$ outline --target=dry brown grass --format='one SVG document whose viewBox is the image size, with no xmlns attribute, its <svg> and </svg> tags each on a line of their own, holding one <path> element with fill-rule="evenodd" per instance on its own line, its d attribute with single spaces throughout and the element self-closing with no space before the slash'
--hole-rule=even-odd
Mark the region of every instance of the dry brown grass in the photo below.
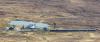
<svg viewBox="0 0 100 42">
<path fill-rule="evenodd" d="M 99 41 L 100 35 L 99 37 L 100 33 L 99 35 L 97 32 L 68 32 L 62 33 L 48 32 L 43 32 L 45 33 L 41 32 L 30 32 L 24 33 L 26 32 L 23 33 L 11 31 L 9 32 L 2 32 L 4 33 L 0 32 L 0 41 L 5 42 L 34 42 L 32 41 L 37 42 L 99 42 Z M 4 34 L 4 35 L 3 36 L 3 34 Z"/>
<path fill-rule="evenodd" d="M 22 19 L 31 20 L 37 22 L 43 21 L 44 22 L 48 22 L 49 24 L 53 24 L 51 23 L 56 22 L 58 27 L 71 28 L 81 28 L 85 27 L 90 28 L 90 26 L 98 28 L 100 28 L 100 1 L 98 0 L 0 0 L 0 27 L 2 28 L 6 27 L 6 23 L 11 20 L 12 20 L 16 17 Z M 44 34 L 40 33 L 39 35 L 39 33 L 25 34 L 17 35 L 16 37 L 16 34 L 12 34 L 12 36 L 11 36 L 7 34 L 5 34 L 9 36 L 0 36 L 0 42 L 34 42 L 32 41 L 37 42 L 100 42 L 100 38 L 99 36 L 100 34 L 98 33 L 90 33 L 84 32 L 86 33 L 81 32 L 79 34 L 79 32 L 77 33 L 73 32 L 75 33 L 70 32 L 72 33 L 50 33 Z"/>
</svg>

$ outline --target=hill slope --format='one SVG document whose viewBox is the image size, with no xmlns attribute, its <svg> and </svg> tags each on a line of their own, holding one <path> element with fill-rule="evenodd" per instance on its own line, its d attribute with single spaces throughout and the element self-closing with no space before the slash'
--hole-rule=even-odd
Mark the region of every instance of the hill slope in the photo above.
<svg viewBox="0 0 100 42">
<path fill-rule="evenodd" d="M 20 18 L 30 20 L 37 22 L 46 22 L 50 24 L 53 24 L 51 23 L 55 22 L 57 23 L 57 27 L 72 28 L 100 28 L 100 1 L 98 0 L 0 0 L 0 27 L 4 27 L 7 22 L 11 19 L 16 18 Z M 20 35 L 19 33 L 19 35 L 15 33 L 16 34 L 10 34 L 10 36 L 8 32 L 8 34 L 2 33 L 0 33 L 0 41 L 5 42 L 34 42 L 32 41 L 37 42 L 100 42 L 100 36 L 99 36 L 100 34 L 95 32 L 73 32 L 75 33 L 71 32 L 66 32 L 68 33 L 55 33 L 39 34 L 41 33 L 37 34 L 34 33 L 30 34 L 31 33 L 27 34 L 22 34 Z"/>
</svg>

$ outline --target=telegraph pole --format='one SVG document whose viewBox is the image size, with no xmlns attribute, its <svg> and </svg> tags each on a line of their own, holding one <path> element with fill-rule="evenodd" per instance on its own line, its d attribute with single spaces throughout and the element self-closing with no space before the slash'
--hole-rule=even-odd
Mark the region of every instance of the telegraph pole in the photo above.
<svg viewBox="0 0 100 42">
<path fill-rule="evenodd" d="M 55 29 L 56 27 L 56 23 L 54 21 L 53 25 Z"/>
</svg>

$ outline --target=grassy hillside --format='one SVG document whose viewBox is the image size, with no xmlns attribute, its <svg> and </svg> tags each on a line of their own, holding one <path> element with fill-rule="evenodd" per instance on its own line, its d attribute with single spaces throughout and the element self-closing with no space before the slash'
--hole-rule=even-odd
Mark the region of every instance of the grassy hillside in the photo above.
<svg viewBox="0 0 100 42">
<path fill-rule="evenodd" d="M 46 22 L 50 24 L 53 24 L 51 23 L 55 22 L 57 23 L 57 27 L 70 28 L 100 28 L 100 1 L 98 0 L 0 0 L 0 27 L 2 28 L 6 26 L 5 24 L 11 20 L 15 18 L 19 18 L 29 20 L 31 20 L 35 22 Z M 89 33 L 91 32 L 87 33 L 81 32 L 75 33 L 69 32 L 71 33 L 53 33 L 53 35 L 44 35 L 36 34 L 36 35 L 33 33 L 32 35 L 26 34 L 24 35 L 28 35 L 23 37 L 24 34 L 21 35 L 23 36 L 18 35 L 20 36 L 16 36 L 16 34 L 11 35 L 11 37 L 9 37 L 9 33 L 7 34 L 8 36 L 4 36 L 2 35 L 1 34 L 0 41 L 1 42 L 1 41 L 4 42 L 34 42 L 32 41 L 37 42 L 99 42 L 100 37 L 97 35 L 100 35 L 99 33 Z M 27 39 L 30 41 L 23 41 Z M 35 36 L 39 36 L 40 37 L 37 37 Z M 11 41 L 8 40 L 13 40 Z"/>
<path fill-rule="evenodd" d="M 91 26 L 100 28 L 99 27 L 100 24 L 99 23 L 100 18 L 99 20 L 99 10 L 100 12 L 99 5 L 100 7 L 99 3 L 100 4 L 98 0 L 97 1 L 93 0 L 74 0 L 76 1 L 72 0 L 61 0 L 63 1 L 59 0 L 1 0 L 0 3 L 0 17 L 6 18 L 9 17 L 15 18 L 14 17 L 27 19 L 39 22 L 40 21 L 44 21 L 49 23 L 58 22 L 56 23 L 62 27 L 66 27 L 70 26 L 69 27 L 73 25 L 78 25 L 78 26 L 80 25 L 85 26 L 83 25 L 89 26 L 87 25 Z"/>
<path fill-rule="evenodd" d="M 37 42 L 99 42 L 99 36 L 100 34 L 95 32 L 68 32 L 62 33 L 48 32 L 43 33 L 41 32 L 34 32 L 20 33 L 12 31 L 8 32 L 3 32 L 1 33 L 0 31 L 0 36 L 1 36 L 0 38 L 0 42 L 2 41 L 3 42 L 34 42 L 32 41 Z"/>
</svg>

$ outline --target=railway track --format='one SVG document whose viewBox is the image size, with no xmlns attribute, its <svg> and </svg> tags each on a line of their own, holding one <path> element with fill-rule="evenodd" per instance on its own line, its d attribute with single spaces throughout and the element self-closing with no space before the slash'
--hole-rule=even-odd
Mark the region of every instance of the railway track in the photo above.
<svg viewBox="0 0 100 42">
<path fill-rule="evenodd" d="M 89 28 L 84 28 L 86 29 L 65 29 L 57 30 L 59 29 L 53 30 L 45 30 L 47 31 L 43 30 L 41 31 L 48 32 L 93 32 L 100 31 L 99 29 L 93 28 L 87 29 Z M 33 32 L 37 30 L 28 29 L 24 29 L 19 32 Z M 0 28 L 0 31 L 6 31 L 6 29 L 4 28 Z M 9 31 L 8 29 L 7 31 Z M 15 29 L 14 31 L 16 31 Z M 38 29 L 38 31 L 39 31 L 39 30 Z"/>
<path fill-rule="evenodd" d="M 50 32 L 94 32 L 98 30 L 96 30 L 50 30 Z"/>
</svg>

